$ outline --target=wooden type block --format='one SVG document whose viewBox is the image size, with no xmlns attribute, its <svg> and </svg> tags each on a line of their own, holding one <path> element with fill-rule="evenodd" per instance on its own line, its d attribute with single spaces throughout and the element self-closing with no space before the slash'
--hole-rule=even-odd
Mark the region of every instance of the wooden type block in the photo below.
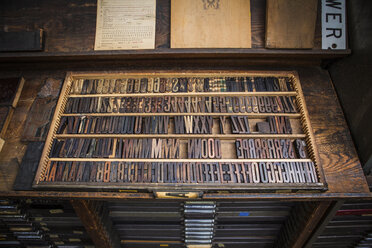
<svg viewBox="0 0 372 248">
<path fill-rule="evenodd" d="M 89 182 L 90 178 L 90 175 L 92 166 L 92 162 L 81 162 L 85 164 L 84 170 L 83 173 L 82 182 Z"/>
<path fill-rule="evenodd" d="M 274 140 L 272 139 L 267 139 L 268 154 L 268 158 L 277 158 L 274 144 Z"/>
<path fill-rule="evenodd" d="M 295 152 L 292 141 L 288 139 L 286 139 L 286 143 L 288 152 L 288 157 L 292 159 L 296 158 L 295 157 Z"/>
<path fill-rule="evenodd" d="M 242 139 L 236 139 L 235 142 L 236 152 L 236 156 L 238 159 L 242 159 L 245 158 L 242 147 Z"/>
<path fill-rule="evenodd" d="M 87 90 L 88 82 L 90 82 L 86 79 L 84 80 L 83 81 L 83 82 L 80 94 L 87 94 Z"/>
<path fill-rule="evenodd" d="M 72 106 L 74 102 L 74 98 L 69 98 L 67 101 L 64 111 L 64 113 L 71 113 L 72 111 Z"/>
<path fill-rule="evenodd" d="M 78 132 L 80 121 L 80 117 L 76 116 L 74 117 L 73 118 L 73 123 L 72 132 L 70 133 L 74 134 L 77 134 Z"/>
<path fill-rule="evenodd" d="M 167 82 L 165 78 L 160 78 L 159 92 L 161 93 L 165 93 L 166 91 Z"/>
<path fill-rule="evenodd" d="M 66 157 L 71 157 L 71 153 L 73 152 L 74 143 L 76 142 L 76 139 L 70 138 L 71 139 L 66 139 L 64 148 L 63 152 L 63 156 Z"/>
<path fill-rule="evenodd" d="M 274 78 L 272 77 L 265 77 L 265 85 L 266 91 L 272 92 L 273 90 L 274 92 L 274 83 L 273 85 Z"/>
<path fill-rule="evenodd" d="M 298 112 L 296 110 L 295 102 L 295 98 L 294 98 L 290 96 L 286 96 L 285 99 L 288 103 L 288 105 L 290 109 L 290 113 L 294 113 Z"/>
<path fill-rule="evenodd" d="M 305 150 L 306 145 L 305 141 L 300 139 L 297 139 L 293 142 L 295 142 L 295 147 L 296 153 L 298 158 L 302 158 L 303 159 L 307 158 L 306 153 L 306 148 Z"/>
<path fill-rule="evenodd" d="M 231 132 L 234 134 L 239 134 L 240 132 L 238 124 L 237 116 L 230 116 L 231 124 Z"/>
<path fill-rule="evenodd" d="M 160 78 L 154 78 L 153 85 L 153 92 L 155 93 L 159 93 L 160 87 Z"/>
<path fill-rule="evenodd" d="M 212 113 L 213 109 L 212 106 L 213 108 L 213 103 L 212 105 L 213 100 L 212 97 L 205 97 L 205 109 L 207 113 Z"/>
<path fill-rule="evenodd" d="M 122 157 L 123 145 L 123 140 L 124 139 L 121 138 L 117 139 L 117 141 L 115 153 L 115 158 L 124 158 Z"/>
<path fill-rule="evenodd" d="M 95 181 L 98 182 L 103 182 L 104 173 L 104 169 L 105 165 L 104 162 L 97 162 Z"/>
<path fill-rule="evenodd" d="M 257 122 L 256 125 L 257 127 L 257 131 L 260 133 L 264 133 L 266 134 L 271 133 L 270 128 L 269 122 Z"/>
<path fill-rule="evenodd" d="M 190 120 L 190 117 L 192 118 L 192 122 L 189 123 L 194 123 L 188 126 L 192 127 L 189 129 L 193 131 L 189 132 L 192 133 L 198 134 L 202 133 L 201 129 L 202 125 L 201 120 L 201 116 L 192 116 L 188 116 L 188 118 L 185 118 L 185 122 L 186 132 L 187 132 L 188 125 L 187 124 L 186 119 Z M 204 123 L 205 125 L 205 122 Z"/>
<path fill-rule="evenodd" d="M 157 100 L 157 112 L 159 113 L 163 113 L 164 111 L 163 112 L 164 102 L 164 97 L 158 97 Z"/>
<path fill-rule="evenodd" d="M 271 101 L 270 97 L 265 96 L 264 98 L 263 96 L 265 108 L 265 113 L 274 113 L 271 103 Z"/>
<path fill-rule="evenodd" d="M 134 79 L 134 83 L 133 90 L 134 93 L 139 93 L 140 91 L 141 86 L 141 82 L 140 79 Z"/>
<path fill-rule="evenodd" d="M 72 162 L 65 162 L 64 170 L 63 173 L 62 180 L 63 182 L 67 182 L 68 181 L 69 173 L 70 175 L 70 170 Z"/>
<path fill-rule="evenodd" d="M 53 158 L 58 156 L 59 153 L 60 155 L 60 151 L 61 149 L 63 144 L 59 140 L 55 139 L 52 144 L 51 150 L 49 156 L 49 157 Z"/>
<path fill-rule="evenodd" d="M 257 97 L 258 103 L 258 107 L 259 113 L 267 113 L 266 111 L 264 98 L 263 96 L 259 96 Z"/>
<path fill-rule="evenodd" d="M 119 80 L 120 84 L 120 92 L 121 94 L 125 94 L 127 91 L 127 87 L 128 79 L 122 79 L 120 82 Z"/>
<path fill-rule="evenodd" d="M 279 107 L 277 101 L 277 97 L 267 97 L 268 99 L 268 104 L 271 108 L 272 113 L 276 113 L 280 112 Z"/>
<path fill-rule="evenodd" d="M 76 158 L 80 157 L 84 144 L 85 139 L 74 139 L 76 140 L 76 144 L 74 146 L 74 150 L 72 151 L 73 157 Z"/>
<path fill-rule="evenodd" d="M 255 113 L 259 113 L 258 102 L 258 100 L 256 96 L 252 96 L 250 100 L 251 100 L 252 112 Z"/>
<path fill-rule="evenodd" d="M 86 165 L 86 163 L 84 162 L 78 162 L 78 166 L 76 178 L 76 182 L 83 182 L 83 177 Z"/>
<path fill-rule="evenodd" d="M 188 142 L 187 150 L 188 154 L 188 158 L 201 158 L 201 139 L 189 139 Z"/>
<path fill-rule="evenodd" d="M 193 131 L 193 116 L 183 116 L 177 117 L 175 115 L 174 120 L 175 118 L 175 123 L 176 133 L 181 133 L 179 134 L 188 133 L 192 133 Z"/>
<path fill-rule="evenodd" d="M 270 128 L 270 133 L 274 134 L 278 133 L 277 129 L 277 125 L 275 117 L 271 116 L 266 118 L 268 119 L 267 120 L 269 124 Z"/>
<path fill-rule="evenodd" d="M 95 97 L 91 99 L 89 107 L 89 111 L 87 112 L 91 113 L 95 113 L 97 109 L 98 100 L 99 98 L 97 97 Z"/>
<path fill-rule="evenodd" d="M 219 120 L 220 134 L 226 134 L 227 129 L 227 125 L 226 127 L 227 123 L 226 124 L 227 119 L 226 116 L 219 116 Z"/>
<path fill-rule="evenodd" d="M 133 93 L 134 87 L 134 79 L 128 79 L 127 84 L 126 94 L 127 93 Z"/>
<path fill-rule="evenodd" d="M 105 162 L 104 167 L 103 178 L 103 182 L 110 182 L 110 174 L 111 166 L 111 162 L 107 162 L 109 161 Z"/>
<path fill-rule="evenodd" d="M 87 117 L 85 116 L 81 116 L 79 119 L 79 124 L 77 133 L 80 134 L 84 133 L 84 131 L 86 127 L 86 121 Z"/>
<path fill-rule="evenodd" d="M 86 115 L 85 121 L 86 119 L 85 126 L 85 127 L 83 131 L 84 134 L 88 134 L 90 131 L 92 124 L 92 119 L 95 117 L 87 116 Z"/>
<path fill-rule="evenodd" d="M 79 162 L 72 162 L 71 169 L 70 169 L 67 181 L 71 182 L 75 182 L 76 180 L 78 165 Z"/>
<path fill-rule="evenodd" d="M 59 182 L 62 181 L 63 175 L 64 174 L 65 162 L 58 162 L 58 166 L 55 178 L 55 181 Z"/>
<path fill-rule="evenodd" d="M 124 162 L 118 162 L 117 169 L 117 181 L 120 182 L 124 182 L 125 173 Z"/>
<path fill-rule="evenodd" d="M 185 97 L 185 111 L 186 113 L 190 113 L 192 112 L 191 109 L 191 97 Z"/>
<path fill-rule="evenodd" d="M 279 99 L 280 97 L 280 102 L 283 107 L 283 111 L 286 113 L 290 113 L 291 111 L 290 106 L 289 106 L 287 101 L 286 100 L 284 96 L 280 96 Z"/>
<path fill-rule="evenodd" d="M 87 94 L 95 94 L 95 90 L 94 85 L 95 87 L 94 81 L 96 80 L 91 79 L 89 81 L 88 79 Z"/>
<path fill-rule="evenodd" d="M 240 102 L 239 97 L 232 97 L 232 108 L 234 113 L 239 113 L 240 111 Z"/>
<path fill-rule="evenodd" d="M 60 134 L 64 133 L 67 127 L 67 123 L 68 117 L 64 116 L 62 116 L 60 120 L 60 124 L 59 125 L 56 133 L 59 134 Z"/>
<path fill-rule="evenodd" d="M 89 182 L 96 182 L 97 170 L 97 162 L 93 162 L 91 165 L 90 169 Z"/>
<path fill-rule="evenodd" d="M 270 158 L 270 156 L 268 148 L 268 144 L 267 139 L 260 139 L 261 143 L 261 150 L 262 158 Z"/>
</svg>

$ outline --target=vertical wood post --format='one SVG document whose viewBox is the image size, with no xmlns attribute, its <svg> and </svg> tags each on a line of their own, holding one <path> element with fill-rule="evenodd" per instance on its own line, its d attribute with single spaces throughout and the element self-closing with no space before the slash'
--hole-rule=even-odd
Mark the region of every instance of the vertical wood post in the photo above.
<svg viewBox="0 0 372 248">
<path fill-rule="evenodd" d="M 83 224 L 87 232 L 91 238 L 97 248 L 120 248 L 120 240 L 116 232 L 112 227 L 112 224 L 107 215 L 105 219 L 103 217 L 106 211 L 103 203 L 98 201 L 84 200 L 70 200 L 71 203 L 76 213 L 79 217 Z"/>
<path fill-rule="evenodd" d="M 284 223 L 279 235 L 278 241 L 276 247 L 285 248 L 283 247 L 292 248 L 302 248 L 311 236 L 315 227 L 316 227 L 323 218 L 325 214 L 331 203 L 331 201 L 322 201 L 318 202 L 304 202 L 296 203 L 292 210 L 290 215 Z"/>
</svg>

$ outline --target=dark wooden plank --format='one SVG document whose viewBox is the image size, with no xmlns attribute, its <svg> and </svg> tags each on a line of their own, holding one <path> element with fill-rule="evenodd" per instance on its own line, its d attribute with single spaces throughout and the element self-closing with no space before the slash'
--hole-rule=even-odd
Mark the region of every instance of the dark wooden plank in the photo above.
<svg viewBox="0 0 372 248">
<path fill-rule="evenodd" d="M 40 29 L 35 31 L 11 32 L 0 32 L 0 52 L 4 52 L 25 51 L 43 51 L 43 31 L 44 30 Z"/>
<path fill-rule="evenodd" d="M 315 242 L 318 237 L 325 229 L 330 220 L 332 220 L 332 219 L 336 213 L 341 207 L 343 205 L 344 201 L 340 200 L 342 201 L 338 201 L 332 202 L 331 206 L 328 209 L 324 217 L 320 222 L 319 224 L 314 230 L 309 239 L 306 243 L 304 247 L 304 248 L 308 248 L 312 247 L 313 243 Z"/>
<path fill-rule="evenodd" d="M 0 79 L 0 105 L 3 106 L 11 106 L 16 107 L 24 84 L 23 79 L 17 78 L 4 78 Z"/>
<path fill-rule="evenodd" d="M 23 158 L 16 178 L 13 187 L 14 190 L 32 190 L 32 184 L 41 156 L 42 151 L 44 146 L 44 142 L 32 142 L 27 145 L 27 149 L 25 154 Z"/>
<path fill-rule="evenodd" d="M 290 48 L 294 49 L 313 48 L 314 44 L 314 37 L 317 13 L 317 6 L 318 0 L 300 0 L 296 1 L 284 0 L 267 0 L 266 27 L 265 48 Z"/>
</svg>

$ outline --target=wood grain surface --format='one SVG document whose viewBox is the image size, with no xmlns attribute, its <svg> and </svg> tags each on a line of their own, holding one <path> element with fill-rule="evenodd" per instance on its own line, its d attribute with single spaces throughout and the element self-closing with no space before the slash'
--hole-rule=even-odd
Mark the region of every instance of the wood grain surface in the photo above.
<svg viewBox="0 0 372 248">
<path fill-rule="evenodd" d="M 171 0 L 171 48 L 251 48 L 251 27 L 250 2 L 243 0 L 231 0 L 209 1 L 191 0 L 187 1 L 177 0 Z"/>
<path fill-rule="evenodd" d="M 266 48 L 287 48 L 294 49 L 313 48 L 317 13 L 317 0 L 299 0 L 295 1 L 287 0 L 267 0 L 266 25 Z"/>
<path fill-rule="evenodd" d="M 358 192 L 369 192 L 368 186 L 365 179 L 355 148 L 339 102 L 330 78 L 328 72 L 319 68 L 299 70 L 300 78 L 312 125 L 315 135 L 316 142 L 318 146 L 320 157 L 329 187 L 329 192 L 343 192 L 347 193 Z"/>
</svg>

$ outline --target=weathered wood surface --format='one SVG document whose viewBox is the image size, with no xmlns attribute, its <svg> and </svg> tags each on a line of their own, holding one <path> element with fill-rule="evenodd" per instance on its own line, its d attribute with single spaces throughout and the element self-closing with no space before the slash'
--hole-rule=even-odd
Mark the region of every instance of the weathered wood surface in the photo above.
<svg viewBox="0 0 372 248">
<path fill-rule="evenodd" d="M 317 0 L 299 0 L 295 1 L 287 0 L 267 0 L 266 27 L 266 48 L 274 48 L 302 49 L 306 48 L 308 49 L 313 48 L 317 13 Z"/>
<path fill-rule="evenodd" d="M 215 2 L 204 2 L 197 0 L 182 1 L 172 0 L 171 3 L 171 48 L 224 48 L 228 47 L 235 48 L 251 48 L 251 26 L 250 5 L 249 1 L 234 0 Z"/>
<path fill-rule="evenodd" d="M 32 190 L 32 184 L 33 180 L 32 175 L 35 175 L 39 161 L 41 156 L 42 150 L 44 146 L 44 142 L 32 142 L 27 145 L 27 149 L 25 154 L 22 160 L 22 162 L 19 168 L 19 173 L 18 173 L 14 183 L 13 188 L 15 190 Z"/>
<path fill-rule="evenodd" d="M 329 188 L 329 192 L 343 192 L 347 193 L 360 192 L 369 192 L 368 186 L 365 179 L 349 130 L 336 94 L 331 82 L 328 72 L 319 68 L 305 69 L 299 71 L 301 81 L 315 137 L 326 178 Z"/>
</svg>

